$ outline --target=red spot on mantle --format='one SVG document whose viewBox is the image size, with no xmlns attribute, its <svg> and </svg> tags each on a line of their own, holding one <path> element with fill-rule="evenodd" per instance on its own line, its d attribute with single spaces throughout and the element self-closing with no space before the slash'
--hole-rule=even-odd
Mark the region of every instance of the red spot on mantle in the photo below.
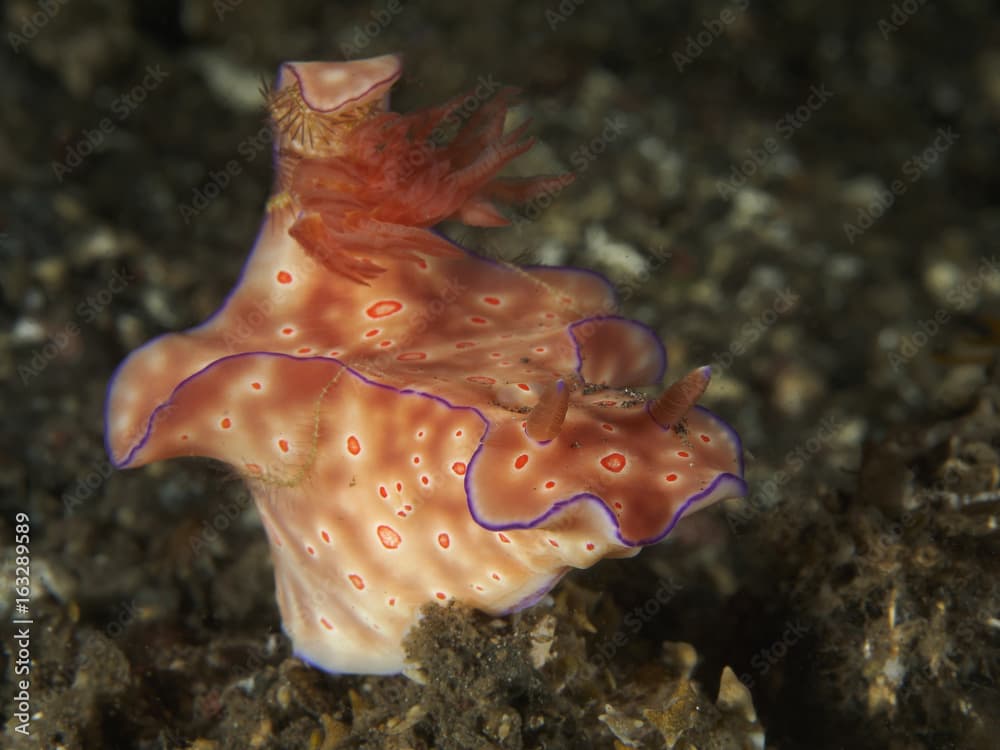
<svg viewBox="0 0 1000 750">
<path fill-rule="evenodd" d="M 402 309 L 402 304 L 395 300 L 381 300 L 370 305 L 366 310 L 366 314 L 372 318 L 382 318 L 393 314 Z"/>
<path fill-rule="evenodd" d="M 352 435 L 347 438 L 347 451 L 353 455 L 357 455 L 361 452 L 361 447 L 359 441 L 355 436 Z"/>
<path fill-rule="evenodd" d="M 377 534 L 382 545 L 388 549 L 394 549 L 398 548 L 402 540 L 400 535 L 392 528 L 386 525 L 380 525 L 377 529 Z"/>
<path fill-rule="evenodd" d="M 620 453 L 611 453 L 600 460 L 600 462 L 605 469 L 614 473 L 619 473 L 626 467 L 626 459 L 624 455 Z"/>
</svg>

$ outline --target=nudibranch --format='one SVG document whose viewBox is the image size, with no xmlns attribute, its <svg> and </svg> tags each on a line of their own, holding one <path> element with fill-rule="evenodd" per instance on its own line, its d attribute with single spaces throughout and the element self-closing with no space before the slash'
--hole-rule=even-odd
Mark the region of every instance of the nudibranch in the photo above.
<svg viewBox="0 0 1000 750">
<path fill-rule="evenodd" d="M 401 75 L 400 58 L 386 56 L 343 63 L 286 63 L 267 99 L 275 136 L 275 186 L 262 229 L 235 289 L 211 319 L 190 331 L 164 335 L 129 355 L 108 386 L 106 446 L 115 467 L 134 467 L 176 456 L 207 456 L 234 466 L 250 488 L 270 542 L 281 620 L 298 656 L 329 672 L 387 674 L 404 670 L 403 638 L 425 603 L 456 600 L 489 613 L 509 613 L 537 602 L 569 568 L 585 568 L 605 557 L 624 557 L 664 538 L 683 515 L 722 499 L 745 496 L 741 444 L 731 427 L 695 403 L 709 382 L 709 368 L 696 369 L 651 401 L 631 388 L 660 383 L 666 366 L 665 348 L 647 327 L 615 315 L 616 300 L 609 282 L 592 272 L 569 268 L 519 267 L 476 256 L 431 229 L 444 218 L 484 227 L 507 223 L 495 204 L 523 202 L 568 180 L 565 176 L 516 180 L 496 177 L 501 167 L 531 146 L 522 129 L 503 131 L 512 92 L 504 88 L 485 100 L 458 98 L 437 108 L 401 116 L 388 110 L 388 91 Z"/>
</svg>

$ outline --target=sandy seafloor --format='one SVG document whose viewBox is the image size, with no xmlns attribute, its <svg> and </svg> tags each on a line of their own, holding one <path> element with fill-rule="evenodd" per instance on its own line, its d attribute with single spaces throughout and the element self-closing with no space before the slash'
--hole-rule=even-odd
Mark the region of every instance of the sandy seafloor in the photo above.
<svg viewBox="0 0 1000 750">
<path fill-rule="evenodd" d="M 928 3 L 722 2 L 315 2 L 11 0 L 3 5 L 0 53 L 0 379 L 0 549 L 3 748 L 658 748 L 834 748 L 995 748 L 1000 734 L 999 381 L 997 375 L 1000 230 L 1000 16 L 986 0 Z M 448 230 L 466 245 L 519 262 L 565 263 L 608 273 L 623 297 L 622 313 L 645 321 L 666 339 L 672 377 L 704 362 L 717 365 L 706 403 L 738 428 L 745 444 L 751 499 L 693 515 L 655 549 L 571 575 L 540 606 L 501 621 L 459 610 L 434 612 L 410 643 L 427 681 L 325 675 L 293 659 L 279 625 L 266 540 L 245 488 L 218 464 L 190 458 L 122 473 L 110 471 L 102 446 L 104 388 L 117 362 L 151 336 L 195 325 L 211 313 L 229 292 L 257 230 L 272 177 L 258 85 L 284 60 L 355 57 L 404 52 L 407 71 L 393 98 L 400 111 L 436 104 L 487 77 L 518 87 L 540 145 L 517 166 L 521 175 L 577 168 L 577 182 L 512 229 Z M 30 738 L 16 732 L 15 523 L 19 511 L 30 516 Z M 246 510 L 200 550 L 191 541 L 234 505 Z M 232 160 L 240 171 L 223 185 L 217 176 Z"/>
</svg>

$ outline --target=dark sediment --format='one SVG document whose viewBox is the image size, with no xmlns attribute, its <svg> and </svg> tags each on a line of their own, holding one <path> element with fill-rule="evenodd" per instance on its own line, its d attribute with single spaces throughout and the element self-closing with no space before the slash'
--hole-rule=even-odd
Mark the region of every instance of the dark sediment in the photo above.
<svg viewBox="0 0 1000 750">
<path fill-rule="evenodd" d="M 1000 23 L 987 4 L 783 4 L 431 3 L 427 4 L 176 2 L 6 3 L 0 90 L 0 373 L 4 389 L 0 450 L 0 616 L 13 620 L 15 513 L 31 517 L 32 739 L 22 740 L 8 720 L 3 746 L 55 748 L 472 748 L 753 747 L 762 727 L 775 748 L 989 748 L 998 734 L 1000 436 L 997 355 L 1000 123 Z M 518 165 L 523 174 L 576 169 L 577 182 L 508 230 L 452 231 L 465 244 L 505 258 L 597 268 L 619 286 L 625 314 L 647 322 L 666 338 L 674 377 L 709 362 L 715 374 L 705 402 L 738 428 L 747 446 L 751 499 L 692 516 L 662 546 L 570 576 L 541 605 L 509 619 L 435 608 L 410 643 L 422 679 L 328 676 L 293 660 L 279 628 L 266 542 L 245 489 L 219 466 L 183 460 L 126 473 L 111 472 L 101 444 L 103 391 L 116 363 L 144 340 L 206 319 L 230 290 L 256 231 L 270 184 L 270 146 L 256 89 L 283 60 L 358 57 L 399 50 L 406 55 L 406 75 L 393 100 L 401 110 L 438 103 L 489 76 L 518 88 L 541 144 Z M 0 703 L 9 717 L 17 681 L 14 639 L 4 630 Z"/>
</svg>

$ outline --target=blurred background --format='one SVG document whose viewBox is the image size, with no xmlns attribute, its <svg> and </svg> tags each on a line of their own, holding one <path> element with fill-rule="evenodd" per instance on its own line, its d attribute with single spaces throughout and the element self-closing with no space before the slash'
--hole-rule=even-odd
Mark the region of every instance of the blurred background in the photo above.
<svg viewBox="0 0 1000 750">
<path fill-rule="evenodd" d="M 624 730 L 607 705 L 642 723 L 645 710 L 663 709 L 663 678 L 653 689 L 643 664 L 671 661 L 665 642 L 693 645 L 692 689 L 713 704 L 725 665 L 748 687 L 769 747 L 986 747 L 997 730 L 1000 639 L 996 354 L 1000 336 L 1000 140 L 1000 16 L 989 2 L 582 2 L 254 2 L 250 0 L 8 0 L 0 13 L 0 383 L 0 582 L 13 591 L 16 512 L 31 517 L 33 736 L 26 739 L 5 725 L 10 747 L 614 747 L 687 747 L 696 729 L 673 735 L 650 718 L 642 728 Z M 555 612 L 584 611 L 593 625 L 573 635 L 584 660 L 666 579 L 681 591 L 618 651 L 608 680 L 581 681 L 543 664 L 531 698 L 491 693 L 520 722 L 507 734 L 456 735 L 447 728 L 464 707 L 399 678 L 332 678 L 295 666 L 279 628 L 265 538 L 244 487 L 219 466 L 193 459 L 114 473 L 102 447 L 104 390 L 123 356 L 156 334 L 192 327 L 216 309 L 232 286 L 255 237 L 271 185 L 270 137 L 260 92 L 282 61 L 353 59 L 401 51 L 406 70 L 392 97 L 398 111 L 431 106 L 489 80 L 521 89 L 513 120 L 531 119 L 538 146 L 515 165 L 517 175 L 575 170 L 575 184 L 512 215 L 511 229 L 445 228 L 467 247 L 515 262 L 583 266 L 605 273 L 620 292 L 622 313 L 650 324 L 668 343 L 670 378 L 709 363 L 715 375 L 705 403 L 734 425 L 744 439 L 751 498 L 690 518 L 663 546 L 571 576 L 576 605 L 558 599 Z M 4 637 L 4 716 L 16 692 L 16 648 Z M 207 533 L 226 508 L 236 508 L 224 530 Z M 12 620 L 14 595 L 3 592 L 0 616 Z"/>
</svg>

